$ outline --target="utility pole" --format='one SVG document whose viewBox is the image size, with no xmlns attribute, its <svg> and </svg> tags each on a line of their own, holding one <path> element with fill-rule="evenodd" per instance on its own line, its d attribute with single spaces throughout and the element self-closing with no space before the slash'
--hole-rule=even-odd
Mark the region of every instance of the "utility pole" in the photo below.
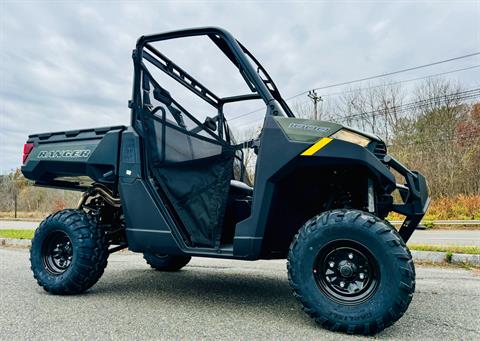
<svg viewBox="0 0 480 341">
<path fill-rule="evenodd" d="M 390 105 L 390 101 L 388 100 L 386 101 L 384 101 L 384 112 L 385 116 L 384 120 L 385 130 L 385 143 L 388 144 L 389 137 L 388 128 L 389 113 Z"/>
<path fill-rule="evenodd" d="M 319 119 L 318 108 L 318 104 L 321 100 L 323 103 L 323 98 L 319 95 L 317 93 L 315 89 L 314 90 L 310 90 L 308 93 L 308 97 L 311 99 L 312 99 L 314 106 L 314 119 L 317 120 Z"/>
<path fill-rule="evenodd" d="M 14 217 L 16 220 L 17 216 L 17 193 L 15 189 L 14 196 Z"/>
</svg>

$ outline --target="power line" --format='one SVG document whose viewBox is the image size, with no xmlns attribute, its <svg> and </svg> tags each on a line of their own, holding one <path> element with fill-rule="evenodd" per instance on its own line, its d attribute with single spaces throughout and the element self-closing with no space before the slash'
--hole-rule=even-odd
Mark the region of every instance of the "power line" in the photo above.
<svg viewBox="0 0 480 341">
<path fill-rule="evenodd" d="M 333 121 L 344 122 L 353 119 L 353 122 L 367 118 L 371 118 L 379 116 L 384 116 L 386 112 L 393 111 L 400 113 L 410 110 L 412 111 L 433 104 L 444 104 L 450 100 L 465 100 L 480 97 L 480 88 L 475 88 L 469 90 L 453 93 L 440 97 L 432 97 L 418 101 L 403 104 L 395 106 L 381 108 L 361 113 L 344 116 L 331 116 L 329 119 Z M 236 126 L 239 127 L 249 125 L 253 122 L 249 122 Z"/>
<path fill-rule="evenodd" d="M 480 67 L 480 64 L 479 64 L 468 67 L 462 68 L 434 74 L 424 76 L 390 83 L 387 85 L 395 85 L 403 83 L 421 80 L 425 79 L 432 78 L 444 75 L 464 71 L 474 69 Z M 352 90 L 343 91 L 334 93 L 328 93 L 321 96 L 326 97 L 336 95 L 357 91 L 362 90 L 366 90 L 384 86 L 383 84 L 379 85 L 367 87 L 362 87 Z M 238 115 L 228 119 L 228 121 L 232 121 L 255 113 L 265 109 L 266 108 L 262 107 L 246 113 Z M 286 99 L 287 101 L 304 94 L 308 93 L 308 90 L 302 93 Z M 300 103 L 306 103 L 310 101 L 304 101 Z M 480 55 L 480 53 L 475 53 Z"/>
<path fill-rule="evenodd" d="M 323 94 L 322 97 L 327 97 L 337 95 L 354 92 L 362 90 L 367 90 L 387 86 L 395 85 L 409 82 L 432 78 L 448 74 L 479 68 L 480 64 L 472 66 L 453 70 L 435 74 L 420 77 L 403 80 L 389 83 L 366 87 L 362 87 L 354 89 L 343 91 L 332 93 Z"/>
<path fill-rule="evenodd" d="M 402 112 L 408 110 L 413 110 L 418 109 L 431 104 L 432 103 L 441 103 L 445 104 L 448 100 L 453 99 L 459 99 L 457 100 L 474 98 L 480 96 L 480 88 L 472 89 L 460 92 L 450 94 L 440 97 L 432 97 L 422 100 L 408 103 L 396 106 L 382 108 L 366 112 L 341 117 L 341 122 L 353 118 L 363 118 L 366 116 L 372 117 L 384 115 L 387 110 L 389 111 L 393 110 L 397 112 Z"/>
<path fill-rule="evenodd" d="M 472 66 L 453 70 L 435 74 L 409 79 L 399 81 L 390 83 L 377 85 L 366 87 L 361 87 L 354 89 L 343 91 L 332 93 L 323 94 L 321 97 L 323 98 L 338 95 L 349 93 L 356 92 L 389 86 L 396 85 L 409 82 L 432 78 L 448 74 L 479 68 L 480 64 Z M 301 102 L 296 103 L 301 104 L 310 103 L 309 99 Z"/>
<path fill-rule="evenodd" d="M 342 82 L 320 87 L 315 88 L 311 90 L 319 90 L 346 85 L 361 82 L 378 78 L 381 78 L 401 73 L 415 70 L 445 63 L 466 58 L 472 57 L 480 54 L 480 52 L 472 53 L 456 57 L 434 62 L 413 67 L 411 67 L 391 72 L 381 74 L 373 76 L 366 77 L 350 81 Z M 300 93 L 286 99 L 289 100 L 299 96 L 307 93 L 309 91 L 304 91 Z"/>
</svg>

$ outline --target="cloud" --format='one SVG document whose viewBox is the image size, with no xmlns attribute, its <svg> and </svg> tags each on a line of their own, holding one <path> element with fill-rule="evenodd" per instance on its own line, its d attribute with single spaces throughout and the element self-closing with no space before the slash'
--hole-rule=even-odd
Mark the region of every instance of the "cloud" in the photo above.
<svg viewBox="0 0 480 341">
<path fill-rule="evenodd" d="M 18 167 L 22 146 L 28 134 L 108 125 L 129 124 L 129 112 L 126 104 L 130 98 L 132 74 L 131 51 L 140 35 L 196 26 L 222 26 L 229 30 L 252 51 L 267 69 L 286 97 L 310 88 L 403 68 L 451 57 L 478 50 L 480 45 L 479 4 L 474 2 L 420 4 L 416 3 L 344 2 L 210 2 L 121 2 L 117 5 L 107 2 L 64 3 L 60 2 L 3 2 L 0 9 L 1 32 L 0 69 L 0 173 Z M 201 56 L 203 50 L 191 44 L 177 53 L 179 63 L 195 75 L 213 76 L 210 82 L 204 80 L 206 86 L 217 87 L 226 92 L 234 91 L 235 79 L 214 74 L 220 69 L 203 61 L 214 60 L 212 55 Z M 476 58 L 422 72 L 438 72 L 474 64 L 480 61 Z M 465 83 L 474 83 L 479 77 L 478 71 L 461 74 Z M 424 75 L 420 73 L 408 76 Z"/>
</svg>

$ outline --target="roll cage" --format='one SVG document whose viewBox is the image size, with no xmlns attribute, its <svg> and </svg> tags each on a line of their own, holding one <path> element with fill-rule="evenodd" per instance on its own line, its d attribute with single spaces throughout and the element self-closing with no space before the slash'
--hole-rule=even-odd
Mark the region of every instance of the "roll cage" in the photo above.
<svg viewBox="0 0 480 341">
<path fill-rule="evenodd" d="M 185 87 L 203 100 L 217 109 L 218 115 L 213 118 L 208 118 L 213 122 L 218 122 L 218 138 L 230 143 L 229 131 L 223 111 L 224 104 L 235 102 L 258 99 L 262 99 L 267 107 L 267 115 L 295 117 L 293 113 L 281 96 L 275 84 L 264 68 L 250 52 L 228 32 L 220 28 L 212 27 L 204 27 L 144 36 L 140 37 L 133 52 L 134 68 L 134 78 L 132 96 L 129 106 L 132 110 L 131 125 L 137 129 L 141 129 L 139 123 L 139 112 L 142 107 L 142 93 L 145 89 L 144 78 L 142 74 L 153 80 L 143 61 L 147 61 Z M 161 41 L 196 36 L 207 36 L 225 55 L 237 67 L 252 93 L 226 97 L 220 97 L 155 48 L 152 43 Z M 185 114 L 201 126 L 209 122 L 200 123 L 194 116 L 182 108 Z M 157 83 L 154 88 L 163 90 L 166 97 L 171 101 L 169 94 Z M 210 134 L 212 130 L 206 129 Z"/>
</svg>

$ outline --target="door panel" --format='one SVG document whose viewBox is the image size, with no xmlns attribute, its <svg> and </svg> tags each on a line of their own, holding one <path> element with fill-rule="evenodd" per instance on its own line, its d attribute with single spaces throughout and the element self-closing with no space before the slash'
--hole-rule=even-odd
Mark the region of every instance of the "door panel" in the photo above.
<svg viewBox="0 0 480 341">
<path fill-rule="evenodd" d="M 159 187 L 165 194 L 171 208 L 179 219 L 182 226 L 187 234 L 192 246 L 203 246 L 212 247 L 219 246 L 229 188 L 229 184 L 233 174 L 234 148 L 211 132 L 207 132 L 201 123 L 197 122 L 176 102 L 169 95 L 165 90 L 161 89 L 164 96 L 168 97 L 163 102 L 150 98 L 150 89 L 159 86 L 144 80 L 144 105 L 141 111 L 141 117 L 145 140 L 146 153 L 150 171 Z M 187 122 L 197 124 L 188 126 Z M 203 135 L 198 134 L 203 131 Z"/>
</svg>

